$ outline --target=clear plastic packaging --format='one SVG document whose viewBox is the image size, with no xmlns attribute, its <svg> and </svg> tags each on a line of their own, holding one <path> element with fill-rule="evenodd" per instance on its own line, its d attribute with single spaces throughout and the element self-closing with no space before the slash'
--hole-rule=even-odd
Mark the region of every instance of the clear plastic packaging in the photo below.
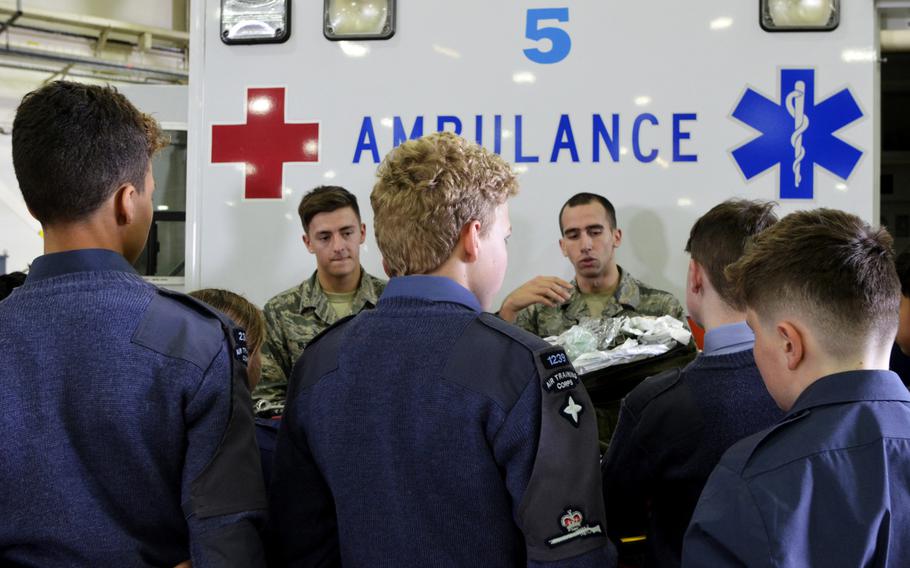
<svg viewBox="0 0 910 568">
<path fill-rule="evenodd" d="M 670 316 L 639 316 L 633 317 L 621 316 L 616 318 L 606 318 L 602 319 L 586 318 L 557 337 L 545 338 L 551 343 L 562 346 L 579 373 L 586 373 L 605 367 L 632 362 L 663 354 L 671 349 L 678 343 L 683 345 L 688 344 L 692 334 L 682 322 Z"/>
</svg>

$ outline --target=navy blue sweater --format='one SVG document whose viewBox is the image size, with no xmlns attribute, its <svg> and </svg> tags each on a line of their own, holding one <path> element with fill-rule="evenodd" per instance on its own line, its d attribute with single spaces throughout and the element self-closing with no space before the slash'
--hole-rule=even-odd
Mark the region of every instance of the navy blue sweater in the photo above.
<svg viewBox="0 0 910 568">
<path fill-rule="evenodd" d="M 633 390 L 623 402 L 616 430 L 603 466 L 604 494 L 608 504 L 608 519 L 611 536 L 616 540 L 648 532 L 648 566 L 679 566 L 681 559 L 682 539 L 705 483 L 726 450 L 735 442 L 772 425 L 783 416 L 764 386 L 751 350 L 722 355 L 700 356 L 681 371 L 671 371 L 649 378 Z"/>
<path fill-rule="evenodd" d="M 172 566 L 191 557 L 195 566 L 253 565 L 263 555 L 254 523 L 262 523 L 264 502 L 258 465 L 234 459 L 252 449 L 252 417 L 231 400 L 249 400 L 249 394 L 233 387 L 228 342 L 218 318 L 161 294 L 137 275 L 120 255 L 106 250 L 85 250 L 47 255 L 36 260 L 26 283 L 0 304 L 0 532 L 0 564 L 48 566 Z M 238 425 L 248 429 L 243 452 L 235 453 L 226 440 L 235 439 Z M 225 499 L 225 489 L 237 482 L 241 488 Z"/>
<path fill-rule="evenodd" d="M 561 352 L 534 336 L 480 312 L 475 297 L 449 280 L 431 277 L 392 278 L 377 307 L 331 329 L 309 345 L 295 367 L 279 439 L 270 494 L 271 512 L 286 565 L 299 566 L 340 562 L 345 566 L 513 566 L 520 564 L 558 566 L 609 566 L 605 544 L 594 408 Z M 542 369 L 566 381 L 547 393 Z M 540 365 L 541 355 L 553 354 L 558 365 L 551 371 Z M 568 508 L 578 515 L 572 530 L 562 527 Z M 570 414 L 559 415 L 571 396 Z"/>
</svg>

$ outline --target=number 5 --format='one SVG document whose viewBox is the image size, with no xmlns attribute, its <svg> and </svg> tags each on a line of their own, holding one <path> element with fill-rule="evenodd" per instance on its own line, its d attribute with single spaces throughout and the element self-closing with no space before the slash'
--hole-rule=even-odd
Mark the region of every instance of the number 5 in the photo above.
<svg viewBox="0 0 910 568">
<path fill-rule="evenodd" d="M 568 22 L 569 18 L 568 8 L 548 8 L 544 9 L 528 9 L 527 14 L 526 30 L 525 34 L 526 38 L 535 41 L 546 39 L 550 41 L 552 47 L 547 51 L 542 51 L 536 48 L 523 49 L 524 53 L 531 61 L 542 64 L 552 64 L 562 61 L 569 53 L 571 49 L 571 39 L 568 33 L 561 28 L 552 26 L 546 27 L 540 27 L 540 22 L 544 20 L 555 20 L 561 22 Z"/>
</svg>

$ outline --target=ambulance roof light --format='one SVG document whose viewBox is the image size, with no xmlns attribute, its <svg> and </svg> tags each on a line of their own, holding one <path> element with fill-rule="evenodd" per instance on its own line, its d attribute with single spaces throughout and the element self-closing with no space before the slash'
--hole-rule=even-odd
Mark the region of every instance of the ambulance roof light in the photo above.
<svg viewBox="0 0 910 568">
<path fill-rule="evenodd" d="M 290 0 L 221 0 L 221 39 L 225 44 L 283 43 L 290 37 Z"/>
<path fill-rule="evenodd" d="M 763 29 L 770 32 L 789 31 L 831 31 L 838 27 L 840 19 L 840 0 L 760 0 L 760 23 Z"/>
<path fill-rule="evenodd" d="M 334 40 L 382 40 L 391 38 L 395 32 L 396 0 L 324 0 L 324 34 L 327 39 Z"/>
</svg>

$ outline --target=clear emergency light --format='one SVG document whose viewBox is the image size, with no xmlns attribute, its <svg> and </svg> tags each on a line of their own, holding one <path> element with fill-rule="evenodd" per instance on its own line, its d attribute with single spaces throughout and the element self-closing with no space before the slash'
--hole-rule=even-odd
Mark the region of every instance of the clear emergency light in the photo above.
<svg viewBox="0 0 910 568">
<path fill-rule="evenodd" d="M 231 44 L 280 43 L 286 41 L 290 36 L 290 0 L 221 0 L 221 38 L 224 43 Z"/>
<path fill-rule="evenodd" d="M 387 39 L 393 36 L 395 32 L 395 0 L 325 0 L 324 7 L 324 34 L 327 39 L 334 40 L 376 40 Z"/>
<path fill-rule="evenodd" d="M 840 0 L 760 0 L 760 21 L 762 28 L 768 31 L 831 31 L 839 26 L 840 16 Z"/>
</svg>

